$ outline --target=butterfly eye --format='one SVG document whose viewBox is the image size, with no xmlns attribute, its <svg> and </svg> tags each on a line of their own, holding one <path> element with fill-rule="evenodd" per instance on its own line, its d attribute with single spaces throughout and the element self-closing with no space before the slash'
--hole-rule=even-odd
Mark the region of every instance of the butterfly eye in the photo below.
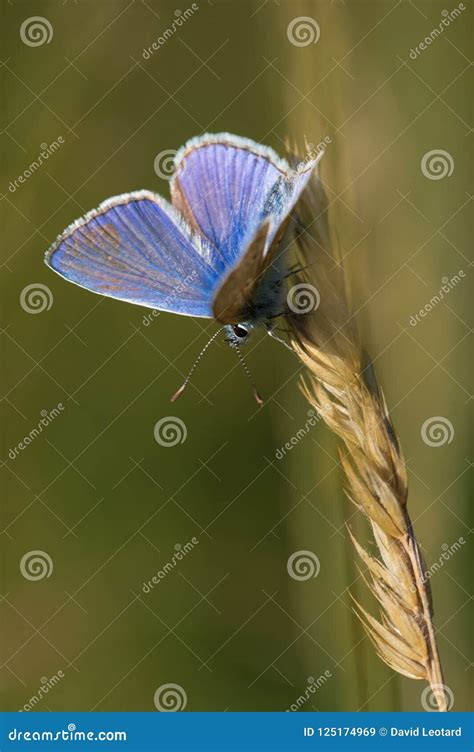
<svg viewBox="0 0 474 752">
<path fill-rule="evenodd" d="M 233 331 L 236 336 L 240 338 L 244 338 L 248 336 L 248 332 L 247 328 L 243 326 L 238 324 L 238 325 L 233 326 Z"/>
</svg>

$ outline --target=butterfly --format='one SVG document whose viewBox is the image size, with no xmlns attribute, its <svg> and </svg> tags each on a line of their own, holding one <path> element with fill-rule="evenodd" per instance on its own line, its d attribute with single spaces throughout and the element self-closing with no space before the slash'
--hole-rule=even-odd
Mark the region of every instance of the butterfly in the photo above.
<svg viewBox="0 0 474 752">
<path fill-rule="evenodd" d="M 273 320 L 285 311 L 284 282 L 288 269 L 284 239 L 290 230 L 291 213 L 320 158 L 308 159 L 294 168 L 271 149 L 251 140 L 225 133 L 203 135 L 190 140 L 175 155 L 173 176 L 170 183 L 171 202 L 145 189 L 110 198 L 69 226 L 46 252 L 45 261 L 49 267 L 70 282 L 99 294 L 154 309 L 192 316 L 213 318 L 222 324 L 229 344 L 238 350 L 257 326 L 263 325 L 273 337 Z M 173 399 L 181 394 L 189 380 L 192 370 Z"/>
</svg>

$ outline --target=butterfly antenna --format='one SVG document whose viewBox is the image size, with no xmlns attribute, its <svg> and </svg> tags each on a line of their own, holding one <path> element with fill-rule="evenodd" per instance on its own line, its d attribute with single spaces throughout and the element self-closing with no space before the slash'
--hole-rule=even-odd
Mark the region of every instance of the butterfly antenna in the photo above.
<svg viewBox="0 0 474 752">
<path fill-rule="evenodd" d="M 218 335 L 223 331 L 221 327 L 217 332 L 215 332 L 201 351 L 194 362 L 190 370 L 183 383 L 180 387 L 171 398 L 171 402 L 176 401 L 181 395 L 184 391 L 189 382 L 194 371 L 197 365 L 206 351 L 210 345 Z"/>
<path fill-rule="evenodd" d="M 239 358 L 241 364 L 252 386 L 253 393 L 256 401 L 259 405 L 263 405 L 263 400 L 258 391 L 255 385 L 253 378 L 241 353 L 238 347 L 234 346 L 235 351 L 236 351 Z"/>
</svg>

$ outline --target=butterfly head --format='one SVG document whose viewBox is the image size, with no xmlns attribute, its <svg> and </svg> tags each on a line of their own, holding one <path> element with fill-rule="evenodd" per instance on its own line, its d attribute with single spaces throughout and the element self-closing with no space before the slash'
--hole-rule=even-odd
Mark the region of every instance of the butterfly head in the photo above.
<svg viewBox="0 0 474 752">
<path fill-rule="evenodd" d="M 235 324 L 228 324 L 224 326 L 225 336 L 226 340 L 231 347 L 237 348 L 247 343 L 255 324 L 248 322 L 242 322 Z"/>
</svg>

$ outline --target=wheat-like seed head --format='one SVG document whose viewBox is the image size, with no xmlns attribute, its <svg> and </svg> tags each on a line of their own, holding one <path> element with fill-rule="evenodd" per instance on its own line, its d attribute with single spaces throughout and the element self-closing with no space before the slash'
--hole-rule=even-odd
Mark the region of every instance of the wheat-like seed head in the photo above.
<svg viewBox="0 0 474 752">
<path fill-rule="evenodd" d="M 372 364 L 361 346 L 354 317 L 350 313 L 341 260 L 331 251 L 326 198 L 319 176 L 314 176 L 296 207 L 296 244 L 304 267 L 297 281 L 317 289 L 319 305 L 313 313 L 289 315 L 293 347 L 309 372 L 302 388 L 309 402 L 329 426 L 342 440 L 341 462 L 347 479 L 347 494 L 350 500 L 369 520 L 380 558 L 372 557 L 349 531 L 352 542 L 368 573 L 368 586 L 380 605 L 380 620 L 376 619 L 356 602 L 355 607 L 379 656 L 393 669 L 411 678 L 425 680 L 431 684 L 439 710 L 448 710 L 432 618 L 431 595 L 423 574 L 424 566 L 407 509 L 407 478 L 405 462 Z"/>
</svg>

